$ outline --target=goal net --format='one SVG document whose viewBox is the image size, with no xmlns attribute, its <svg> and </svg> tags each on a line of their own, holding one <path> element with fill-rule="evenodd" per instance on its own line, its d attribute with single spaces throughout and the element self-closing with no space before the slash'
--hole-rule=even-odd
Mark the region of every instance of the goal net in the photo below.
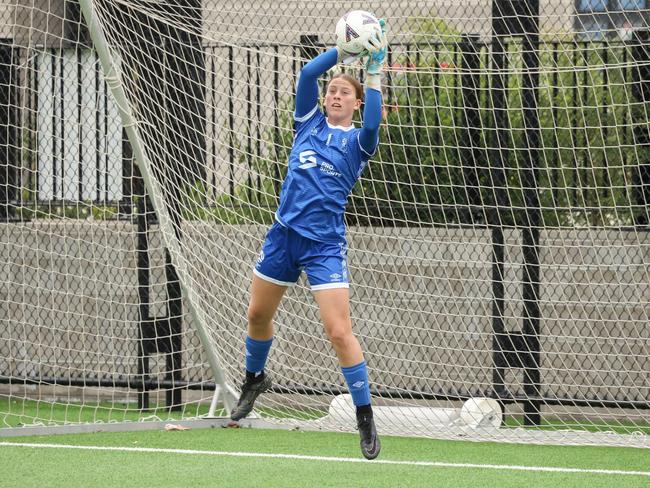
<svg viewBox="0 0 650 488">
<path fill-rule="evenodd" d="M 252 269 L 275 211 L 293 137 L 293 94 L 302 64 L 334 43 L 334 24 L 349 9 L 369 10 L 387 19 L 390 50 L 383 80 L 384 110 L 379 147 L 349 199 L 347 214 L 353 328 L 365 351 L 379 431 L 388 434 L 505 441 L 649 446 L 650 422 L 650 136 L 648 129 L 650 34 L 646 1 L 448 2 L 305 1 L 255 2 L 119 0 L 0 1 L 0 319 L 0 435 L 27 426 L 119 423 L 125 426 L 155 421 L 227 417 L 243 378 L 246 317 Z M 355 428 L 353 409 L 335 355 L 325 334 L 305 276 L 287 293 L 275 319 L 275 340 L 267 365 L 275 388 L 259 398 L 253 417 L 286 426 L 349 431 Z M 363 70 L 354 65 L 345 69 L 363 80 Z"/>
</svg>

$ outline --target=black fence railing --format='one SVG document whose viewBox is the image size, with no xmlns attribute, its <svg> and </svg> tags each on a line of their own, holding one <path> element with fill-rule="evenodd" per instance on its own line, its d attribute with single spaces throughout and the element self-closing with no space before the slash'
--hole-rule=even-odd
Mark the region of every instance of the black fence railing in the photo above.
<svg viewBox="0 0 650 488">
<path fill-rule="evenodd" d="M 535 74 L 536 106 L 527 111 L 540 119 L 539 139 L 534 150 L 543 223 L 547 226 L 578 224 L 613 226 L 647 225 L 650 196 L 650 164 L 647 152 L 648 48 L 647 33 L 641 30 L 631 42 L 556 42 L 539 44 L 534 53 L 527 53 L 519 41 L 505 45 L 498 77 L 493 65 L 494 47 L 467 35 L 456 42 L 394 44 L 390 53 L 385 96 L 387 112 L 379 158 L 352 198 L 351 222 L 392 225 L 487 222 L 489 209 L 498 207 L 502 222 L 517 225 L 526 206 L 523 162 L 530 134 L 525 107 L 532 93 L 526 86 L 522 60 L 527 54 L 537 58 L 539 69 Z M 2 216 L 28 218 L 60 214 L 85 217 L 94 205 L 111 211 L 94 210 L 99 216 L 119 218 L 133 213 L 133 188 L 138 186 L 131 155 L 95 56 L 88 50 L 25 51 L 4 43 L 1 50 L 0 75 L 2 118 L 0 189 Z M 197 136 L 205 142 L 204 169 L 190 171 L 213 195 L 223 205 L 271 205 L 268 183 L 276 197 L 290 146 L 293 91 L 301 62 L 323 47 L 312 37 L 301 46 L 287 45 L 204 47 L 206 132 Z M 499 203 L 496 197 L 494 155 L 503 160 L 505 199 Z M 200 204 L 210 206 L 210 198 Z"/>
</svg>

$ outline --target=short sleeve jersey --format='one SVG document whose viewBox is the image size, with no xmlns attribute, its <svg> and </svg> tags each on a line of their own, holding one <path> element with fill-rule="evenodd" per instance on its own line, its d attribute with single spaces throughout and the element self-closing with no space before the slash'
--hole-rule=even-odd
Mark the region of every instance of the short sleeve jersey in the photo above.
<svg viewBox="0 0 650 488">
<path fill-rule="evenodd" d="M 362 148 L 359 141 L 360 129 L 353 126 L 345 127 L 330 125 L 317 105 L 309 114 L 295 118 L 295 133 L 293 146 L 289 159 L 287 175 L 283 183 L 276 218 L 281 224 L 291 228 L 304 237 L 321 242 L 339 242 L 345 239 L 345 227 L 344 216 L 349 194 L 359 178 L 371 155 Z"/>
</svg>

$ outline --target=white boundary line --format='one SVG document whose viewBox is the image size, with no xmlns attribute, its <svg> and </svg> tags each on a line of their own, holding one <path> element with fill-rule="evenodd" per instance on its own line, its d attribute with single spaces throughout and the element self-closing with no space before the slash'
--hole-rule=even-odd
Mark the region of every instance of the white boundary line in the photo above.
<svg viewBox="0 0 650 488">
<path fill-rule="evenodd" d="M 94 446 L 55 444 L 24 443 L 0 442 L 0 447 L 17 447 L 67 449 L 105 451 L 177 454 L 188 455 L 203 455 L 229 457 L 285 459 L 313 461 L 347 463 L 363 463 L 389 465 L 401 465 L 431 467 L 468 468 L 500 470 L 587 474 L 612 475 L 650 476 L 650 471 L 636 471 L 597 469 L 569 468 L 557 467 L 506 465 L 420 461 L 402 461 L 378 459 L 371 461 L 359 458 L 351 458 L 272 453 L 213 451 L 182 449 L 148 448 L 136 447 L 102 446 Z"/>
</svg>

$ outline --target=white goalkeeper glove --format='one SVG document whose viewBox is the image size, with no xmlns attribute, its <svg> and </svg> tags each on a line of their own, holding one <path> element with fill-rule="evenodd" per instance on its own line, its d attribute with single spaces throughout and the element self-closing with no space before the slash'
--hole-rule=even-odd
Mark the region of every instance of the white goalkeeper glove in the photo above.
<svg viewBox="0 0 650 488">
<path fill-rule="evenodd" d="M 384 19 L 380 19 L 381 30 L 374 36 L 369 39 L 367 48 L 368 52 L 368 58 L 366 64 L 367 77 L 366 78 L 366 87 L 375 89 L 381 91 L 381 73 L 387 56 L 388 44 L 385 31 L 385 27 L 386 23 Z"/>
</svg>

